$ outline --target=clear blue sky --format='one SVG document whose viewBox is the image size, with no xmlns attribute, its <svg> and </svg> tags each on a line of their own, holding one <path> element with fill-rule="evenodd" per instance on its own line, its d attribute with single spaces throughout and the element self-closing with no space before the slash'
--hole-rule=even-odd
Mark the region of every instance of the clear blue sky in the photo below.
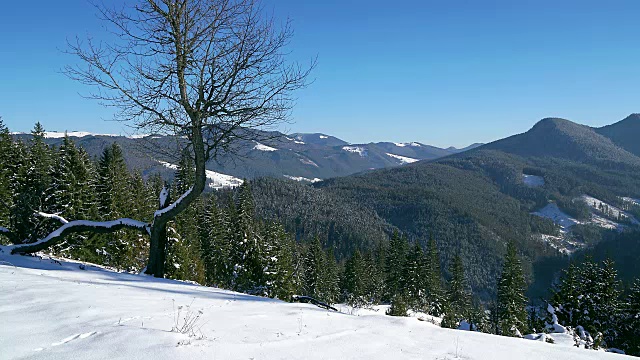
<svg viewBox="0 0 640 360">
<path fill-rule="evenodd" d="M 293 114 L 294 123 L 285 127 L 291 131 L 329 133 L 354 143 L 369 141 L 417 141 L 442 146 L 464 146 L 473 142 L 486 142 L 526 130 L 542 117 L 556 116 L 595 126 L 611 123 L 640 110 L 640 0 L 557 0 L 521 1 L 517 0 L 435 1 L 401 0 L 391 1 L 369 0 L 263 0 L 278 17 L 292 17 L 296 34 L 292 44 L 294 58 L 305 61 L 318 55 L 318 67 L 314 73 L 315 83 L 298 94 L 299 99 Z M 60 74 L 59 70 L 74 59 L 60 52 L 69 36 L 100 33 L 101 26 L 92 7 L 84 0 L 4 1 L 0 15 L 0 114 L 12 131 L 28 131 L 37 120 L 51 130 L 83 130 L 107 133 L 121 133 L 123 125 L 102 120 L 110 117 L 110 112 L 78 95 L 87 89 Z"/>
</svg>

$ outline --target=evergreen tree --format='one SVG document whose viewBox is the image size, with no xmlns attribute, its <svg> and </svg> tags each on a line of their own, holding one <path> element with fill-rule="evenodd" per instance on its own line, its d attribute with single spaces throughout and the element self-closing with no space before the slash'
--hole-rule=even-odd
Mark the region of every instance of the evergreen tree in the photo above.
<svg viewBox="0 0 640 360">
<path fill-rule="evenodd" d="M 0 167 L 0 226 L 7 227 L 10 225 L 11 214 L 11 210 L 13 202 L 13 189 L 12 182 L 16 173 L 18 165 L 14 153 L 14 144 L 8 129 L 4 124 L 2 119 L 0 116 L 0 164 L 3 164 Z M 2 232 L 0 232 L 0 244 L 3 244 Z"/>
<path fill-rule="evenodd" d="M 367 283 L 366 264 L 359 250 L 357 248 L 352 256 L 346 261 L 343 280 L 343 297 L 347 304 L 356 307 L 362 307 L 368 305 L 367 290 Z"/>
<path fill-rule="evenodd" d="M 395 232 L 390 241 L 387 254 L 386 267 L 386 272 L 387 276 L 386 287 L 387 292 L 386 299 L 391 300 L 396 295 L 400 294 L 405 295 L 405 266 L 407 258 L 408 248 L 407 240 Z"/>
<path fill-rule="evenodd" d="M 500 334 L 508 336 L 516 336 L 521 337 L 523 333 L 528 332 L 528 319 L 526 307 L 527 305 L 527 299 L 525 294 L 526 288 L 526 284 L 522 268 L 521 262 L 516 252 L 516 248 L 514 242 L 509 242 L 507 246 L 507 250 L 504 261 L 503 270 L 497 285 L 498 327 Z"/>
<path fill-rule="evenodd" d="M 323 271 L 325 264 L 325 255 L 322 249 L 322 246 L 318 237 L 316 237 L 312 243 L 308 246 L 305 257 L 304 266 L 304 273 L 303 294 L 309 296 L 322 300 L 325 294 L 323 292 L 324 284 L 322 284 L 323 278 Z"/>
<path fill-rule="evenodd" d="M 405 265 L 405 276 L 404 274 L 407 294 L 407 300 L 409 307 L 415 311 L 423 311 L 426 306 L 427 270 L 426 272 L 424 254 L 418 242 L 416 241 L 407 258 Z"/>
<path fill-rule="evenodd" d="M 462 320 L 467 320 L 468 318 L 470 306 L 470 295 L 468 291 L 464 273 L 464 269 L 461 257 L 457 253 L 452 263 L 450 271 L 452 275 L 448 285 L 447 300 L 445 311 L 445 315 L 442 321 L 442 327 L 457 328 Z"/>
<path fill-rule="evenodd" d="M 439 316 L 443 313 L 445 298 L 444 292 L 442 286 L 440 262 L 440 258 L 436 242 L 432 234 L 431 234 L 427 245 L 426 260 L 426 297 L 427 313 L 434 316 Z"/>
<path fill-rule="evenodd" d="M 623 311 L 623 319 L 620 329 L 621 335 L 620 344 L 627 355 L 640 356 L 640 279 L 636 279 L 631 287 L 629 294 L 625 299 Z"/>
</svg>

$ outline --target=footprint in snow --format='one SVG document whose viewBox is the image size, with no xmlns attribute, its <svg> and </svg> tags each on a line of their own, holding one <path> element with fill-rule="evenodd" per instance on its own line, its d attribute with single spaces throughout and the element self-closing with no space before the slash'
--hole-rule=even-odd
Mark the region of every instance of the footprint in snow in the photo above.
<svg viewBox="0 0 640 360">
<path fill-rule="evenodd" d="M 95 332 L 91 332 L 80 334 L 76 334 L 68 337 L 60 341 L 61 342 L 52 343 L 51 346 L 57 346 L 65 344 L 77 339 L 84 339 L 97 334 L 96 330 Z"/>
</svg>

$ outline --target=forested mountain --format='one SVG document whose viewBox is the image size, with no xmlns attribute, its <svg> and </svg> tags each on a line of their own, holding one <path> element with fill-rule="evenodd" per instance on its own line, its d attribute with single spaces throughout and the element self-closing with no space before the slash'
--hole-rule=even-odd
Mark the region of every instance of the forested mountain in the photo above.
<svg viewBox="0 0 640 360">
<path fill-rule="evenodd" d="M 596 132 L 608 138 L 617 145 L 634 154 L 640 157 L 640 143 L 636 134 L 640 133 L 640 114 L 631 114 L 631 115 L 619 122 L 610 125 L 595 129 Z"/>
<path fill-rule="evenodd" d="M 568 262 L 566 255 L 589 247 L 605 237 L 624 236 L 637 227 L 640 216 L 640 192 L 640 158 L 618 146 L 612 141 L 591 128 L 561 119 L 544 119 L 527 132 L 462 153 L 431 161 L 424 161 L 389 169 L 382 169 L 324 181 L 308 186 L 277 181 L 257 182 L 253 188 L 260 214 L 282 220 L 289 230 L 303 237 L 310 226 L 330 244 L 342 250 L 348 249 L 354 235 L 329 231 L 330 227 L 340 223 L 340 229 L 356 229 L 339 209 L 349 209 L 355 219 L 367 218 L 366 213 L 373 212 L 377 215 L 367 217 L 376 224 L 384 220 L 387 231 L 399 230 L 410 240 L 424 245 L 431 233 L 438 241 L 443 269 L 460 253 L 470 285 L 476 293 L 486 299 L 494 294 L 497 277 L 508 242 L 513 241 L 523 259 L 528 282 L 544 278 L 544 285 L 536 284 L 531 288 L 535 297 L 541 296 L 548 287 L 554 271 Z M 305 198 L 284 196 L 291 192 L 308 194 Z M 366 250 L 370 242 L 358 240 L 357 244 Z M 542 270 L 533 268 L 535 264 L 541 264 Z"/>
<path fill-rule="evenodd" d="M 434 159 L 464 151 L 479 145 L 475 144 L 463 149 L 450 148 L 444 149 L 418 143 L 392 143 L 388 142 L 361 144 L 351 144 L 332 136 L 321 134 L 306 134 L 298 133 L 290 135 L 267 131 L 259 132 L 258 138 L 262 138 L 261 142 L 237 140 L 237 145 L 219 154 L 218 159 L 209 163 L 206 168 L 222 175 L 211 174 L 211 182 L 217 182 L 216 187 L 224 187 L 229 181 L 237 183 L 242 178 L 250 179 L 267 176 L 293 179 L 298 181 L 311 182 L 338 176 L 343 176 L 371 169 L 391 167 L 426 159 Z M 159 173 L 164 177 L 172 177 L 174 165 L 178 163 L 180 151 L 176 151 L 183 140 L 179 137 L 152 135 L 120 136 L 91 134 L 84 132 L 70 132 L 69 136 L 93 158 L 97 158 L 105 148 L 115 142 L 121 147 L 129 169 L 141 171 L 144 175 Z M 47 132 L 44 140 L 49 145 L 60 146 L 65 133 Z M 31 134 L 14 134 L 15 138 L 28 140 Z"/>
</svg>

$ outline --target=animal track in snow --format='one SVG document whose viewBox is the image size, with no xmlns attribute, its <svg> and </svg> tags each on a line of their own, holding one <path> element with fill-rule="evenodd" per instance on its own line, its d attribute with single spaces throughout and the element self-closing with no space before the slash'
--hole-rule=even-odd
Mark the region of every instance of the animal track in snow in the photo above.
<svg viewBox="0 0 640 360">
<path fill-rule="evenodd" d="M 61 342 L 52 343 L 51 346 L 57 346 L 65 344 L 77 339 L 84 339 L 97 334 L 97 332 L 92 332 L 84 333 L 80 334 L 76 334 L 68 337 L 60 341 Z"/>
</svg>

